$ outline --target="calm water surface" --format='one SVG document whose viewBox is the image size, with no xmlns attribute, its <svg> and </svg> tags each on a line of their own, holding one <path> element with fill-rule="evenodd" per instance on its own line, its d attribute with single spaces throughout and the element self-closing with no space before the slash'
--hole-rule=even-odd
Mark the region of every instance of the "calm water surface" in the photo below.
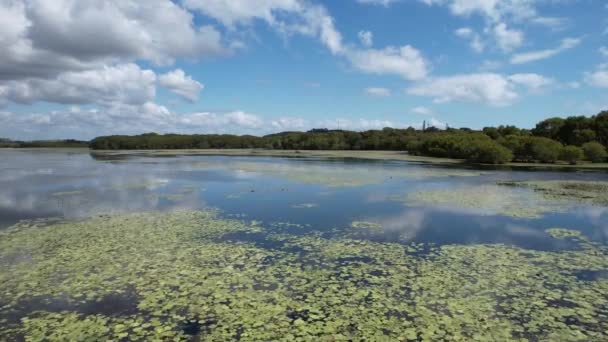
<svg viewBox="0 0 608 342">
<path fill-rule="evenodd" d="M 217 209 L 223 218 L 254 222 L 272 231 L 298 236 L 318 231 L 328 236 L 349 227 L 356 221 L 373 222 L 382 226 L 383 230 L 367 236 L 368 240 L 435 246 L 496 244 L 517 247 L 532 251 L 566 251 L 578 248 L 572 241 L 553 238 L 544 232 L 549 228 L 560 227 L 578 230 L 595 243 L 605 245 L 608 240 L 608 207 L 577 205 L 563 212 L 546 214 L 540 218 L 518 218 L 452 206 L 411 205 L 401 199 L 412 193 L 421 191 L 458 189 L 483 185 L 495 185 L 497 181 L 520 180 L 563 180 L 608 181 L 608 174 L 604 172 L 517 171 L 500 169 L 477 170 L 394 161 L 341 160 L 335 159 L 207 156 L 171 156 L 155 157 L 136 154 L 104 157 L 78 150 L 0 150 L 0 232 L 23 220 L 42 218 L 78 219 L 116 213 L 169 212 L 181 209 Z M 56 312 L 67 310 L 84 314 L 137 315 L 137 295 L 128 291 L 119 295 L 109 295 L 94 303 L 73 307 L 67 299 L 21 301 L 3 322 L 13 323 L 37 310 Z M 261 248 L 274 248 L 277 242 L 266 239 L 266 234 L 246 234 L 234 233 L 223 238 L 233 243 L 251 243 Z M 212 326 L 216 321 L 205 323 L 188 321 L 173 328 L 190 336 L 204 337 L 205 325 Z M 606 277 L 606 270 L 595 270 L 576 273 L 581 281 L 592 281 Z M 302 321 L 311 322 L 307 313 L 287 313 L 292 325 Z M 408 340 L 426 341 L 421 331 Z M 534 341 L 534 334 L 527 332 L 519 336 Z M 245 340 L 240 331 L 231 337 Z M 286 222 L 295 225 L 293 229 L 280 225 Z M 382 272 L 376 270 L 373 276 L 382 276 Z"/>
<path fill-rule="evenodd" d="M 84 151 L 7 151 L 0 151 L 0 230 L 24 219 L 54 217 L 77 218 L 105 212 L 160 211 L 180 209 L 217 208 L 227 217 L 239 217 L 264 223 L 287 222 L 306 225 L 312 229 L 327 229 L 347 225 L 354 221 L 370 221 L 380 223 L 390 231 L 408 233 L 413 242 L 431 242 L 437 244 L 502 243 L 543 250 L 559 248 L 564 244 L 537 233 L 551 227 L 567 227 L 580 230 L 595 240 L 604 241 L 608 238 L 608 209 L 582 206 L 566 213 L 550 214 L 541 219 L 519 219 L 503 216 L 478 215 L 474 212 L 453 208 L 411 207 L 393 199 L 417 191 L 489 184 L 505 180 L 608 180 L 608 173 L 599 172 L 512 171 L 486 170 L 479 176 L 456 177 L 449 175 L 449 171 L 457 169 L 394 161 L 338 160 L 329 159 L 199 156 L 146 157 L 139 156 L 99 157 Z M 425 172 L 438 175 L 425 177 Z M 449 176 L 440 176 L 447 170 Z"/>
</svg>

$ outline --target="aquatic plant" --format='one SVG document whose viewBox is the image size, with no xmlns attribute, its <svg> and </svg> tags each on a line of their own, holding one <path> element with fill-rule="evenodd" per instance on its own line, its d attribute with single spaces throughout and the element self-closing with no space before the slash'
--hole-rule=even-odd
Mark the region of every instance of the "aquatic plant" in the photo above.
<svg viewBox="0 0 608 342">
<path fill-rule="evenodd" d="M 582 232 L 575 230 L 560 228 L 552 228 L 545 230 L 545 232 L 552 237 L 558 239 L 585 239 L 585 238 L 582 233 Z"/>
<path fill-rule="evenodd" d="M 92 341 L 103 340 L 189 340 L 196 336 L 199 340 L 220 341 L 316 340 L 321 341 L 359 340 L 422 341 L 450 340 L 455 341 L 603 341 L 608 339 L 608 279 L 590 280 L 580 279 L 581 272 L 608 270 L 608 247 L 585 239 L 578 239 L 579 249 L 556 252 L 533 251 L 504 245 L 455 245 L 432 247 L 425 244 L 406 244 L 372 241 L 352 237 L 351 230 L 336 230 L 329 236 L 315 231 L 297 235 L 269 231 L 259 223 L 220 218 L 215 211 L 178 211 L 167 213 L 141 213 L 97 216 L 88 219 L 64 221 L 25 221 L 0 234 L 0 336 L 4 339 Z M 251 234 L 257 239 L 238 239 Z M 275 224 L 274 228 L 289 227 L 283 224 Z M 370 225 L 354 224 L 363 228 Z"/>
<path fill-rule="evenodd" d="M 500 182 L 498 185 L 528 188 L 542 195 L 545 199 L 552 200 L 573 201 L 588 204 L 602 206 L 608 206 L 608 182 L 594 181 L 523 181 L 519 182 Z"/>
<path fill-rule="evenodd" d="M 333 165 L 290 162 L 282 163 L 276 163 L 249 161 L 228 161 L 221 164 L 214 164 L 210 162 L 197 163 L 192 166 L 191 170 L 215 170 L 228 168 L 240 172 L 256 173 L 264 175 L 270 175 L 287 179 L 292 181 L 309 184 L 316 184 L 334 188 L 355 187 L 382 183 L 392 179 L 415 179 L 457 177 L 474 177 L 488 173 L 483 171 L 469 170 L 453 168 L 423 167 L 384 168 L 364 166 L 360 164 L 339 164 Z"/>
<path fill-rule="evenodd" d="M 351 223 L 351 227 L 353 228 L 365 230 L 378 231 L 382 231 L 382 225 L 378 224 L 379 223 L 360 221 L 354 221 Z"/>
<path fill-rule="evenodd" d="M 397 200 L 404 200 L 407 205 L 429 205 L 470 210 L 483 215 L 502 215 L 520 218 L 537 218 L 541 217 L 548 212 L 559 212 L 567 209 L 567 203 L 553 201 L 549 200 L 538 194 L 523 190 L 511 189 L 493 185 L 480 185 L 460 188 L 453 188 L 437 190 L 420 191 L 409 194 L 405 199 L 401 198 L 394 198 Z"/>
</svg>

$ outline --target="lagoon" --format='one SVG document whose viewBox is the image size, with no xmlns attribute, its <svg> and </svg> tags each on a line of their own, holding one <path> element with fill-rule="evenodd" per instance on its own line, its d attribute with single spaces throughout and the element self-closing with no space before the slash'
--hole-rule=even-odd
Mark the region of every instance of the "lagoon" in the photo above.
<svg viewBox="0 0 608 342">
<path fill-rule="evenodd" d="M 605 341 L 608 337 L 608 210 L 604 188 L 608 181 L 608 173 L 600 170 L 520 170 L 433 163 L 428 160 L 403 160 L 340 158 L 306 154 L 296 157 L 276 156 L 202 155 L 128 152 L 110 153 L 53 149 L 49 150 L 0 150 L 0 336 L 8 340 L 181 340 L 220 341 L 314 340 L 491 341 Z"/>
</svg>

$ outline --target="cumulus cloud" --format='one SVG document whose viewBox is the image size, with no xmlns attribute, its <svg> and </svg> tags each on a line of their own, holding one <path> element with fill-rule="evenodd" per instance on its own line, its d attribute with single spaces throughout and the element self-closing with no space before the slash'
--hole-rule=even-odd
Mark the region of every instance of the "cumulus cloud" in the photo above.
<svg viewBox="0 0 608 342">
<path fill-rule="evenodd" d="M 282 118 L 275 119 L 270 122 L 273 128 L 277 131 L 282 131 L 297 130 L 295 131 L 305 130 L 309 129 L 310 123 L 306 120 L 302 118 L 294 117 L 280 117 Z"/>
<path fill-rule="evenodd" d="M 502 75 L 490 73 L 481 73 L 479 74 L 473 74 L 434 78 L 419 83 L 407 89 L 407 94 L 434 98 L 435 102 L 441 103 L 445 102 L 458 101 L 481 103 L 485 103 L 493 105 L 506 105 L 511 103 L 519 97 L 515 91 L 511 82 Z"/>
<path fill-rule="evenodd" d="M 567 38 L 562 40 L 561 44 L 557 48 L 534 51 L 523 53 L 515 54 L 511 59 L 511 64 L 522 64 L 532 62 L 549 58 L 554 56 L 564 51 L 571 49 L 575 47 L 581 43 L 581 38 Z"/>
<path fill-rule="evenodd" d="M 585 82 L 592 86 L 603 88 L 608 88 L 608 64 L 602 64 L 597 67 L 595 71 L 585 73 Z"/>
<path fill-rule="evenodd" d="M 65 138 L 90 139 L 100 135 L 123 134 L 139 134 L 149 132 L 195 134 L 246 134 L 259 135 L 287 131 L 305 131 L 314 128 L 342 129 L 358 131 L 388 127 L 422 126 L 415 123 L 407 125 L 388 120 L 373 118 L 341 118 L 322 120 L 312 120 L 299 117 L 283 117 L 271 119 L 243 111 L 213 112 L 208 111 L 185 113 L 176 113 L 161 105 L 151 102 L 138 105 L 117 104 L 113 106 L 82 109 L 52 111 L 45 113 L 24 113 L 0 112 L 3 123 L 0 127 L 0 136 L 18 139 L 54 139 Z M 438 127 L 444 127 L 439 120 L 430 119 L 426 121 Z M 115 125 L 118 120 L 122 125 Z"/>
<path fill-rule="evenodd" d="M 422 106 L 418 106 L 413 108 L 410 111 L 416 114 L 426 115 L 430 115 L 434 114 L 434 111 L 432 109 Z"/>
<path fill-rule="evenodd" d="M 379 87 L 369 87 L 364 90 L 365 94 L 369 96 L 378 97 L 387 97 L 391 96 L 392 93 L 390 89 Z"/>
<path fill-rule="evenodd" d="M 394 47 L 390 46 L 383 49 L 357 49 L 349 51 L 346 57 L 349 59 L 354 67 L 366 73 L 381 75 L 398 75 L 409 80 L 417 80 L 425 78 L 428 73 L 428 63 L 422 55 L 420 51 L 409 45 L 401 47 Z"/>
<path fill-rule="evenodd" d="M 159 76 L 159 84 L 181 97 L 192 102 L 197 101 L 199 97 L 200 92 L 204 89 L 204 85 L 195 80 L 193 80 L 191 76 L 187 76 L 184 71 L 180 69 L 177 69 L 173 71 Z"/>
<path fill-rule="evenodd" d="M 468 16 L 476 14 L 482 16 L 488 20 L 496 22 L 500 21 L 507 17 L 519 19 L 530 19 L 536 17 L 537 13 L 534 7 L 536 1 L 508 0 L 418 0 L 428 5 L 442 5 L 447 6 L 454 15 L 461 16 Z"/>
<path fill-rule="evenodd" d="M 555 31 L 563 29 L 568 22 L 566 18 L 541 16 L 536 8 L 544 2 L 549 2 L 549 0 L 417 0 L 428 5 L 437 5 L 447 7 L 453 15 L 463 17 L 479 16 L 484 19 L 485 24 L 484 35 L 487 36 L 487 40 L 493 39 L 498 47 L 504 52 L 509 52 L 522 46 L 525 39 L 524 32 L 520 30 L 511 28 L 515 25 L 527 24 L 540 25 Z M 555 0 L 555 2 L 564 0 Z"/>
<path fill-rule="evenodd" d="M 105 66 L 101 68 L 92 70 L 63 72 L 53 79 L 32 78 L 23 80 L 21 79 L 0 83 L 0 99 L 22 104 L 30 104 L 42 101 L 64 104 L 97 104 L 108 105 L 113 103 L 142 104 L 154 99 L 156 90 L 155 86 L 156 74 L 150 70 L 142 70 L 138 65 L 130 63 L 116 66 Z"/>
<path fill-rule="evenodd" d="M 554 80 L 550 78 L 544 77 L 544 76 L 532 73 L 523 73 L 519 74 L 514 74 L 508 77 L 509 80 L 517 84 L 522 85 L 526 87 L 531 90 L 537 91 L 543 88 L 554 84 Z"/>
<path fill-rule="evenodd" d="M 453 102 L 467 102 L 487 104 L 495 106 L 502 106 L 511 104 L 519 98 L 518 87 L 523 87 L 529 91 L 539 91 L 544 87 L 554 84 L 553 80 L 544 76 L 532 73 L 520 74 L 514 74 L 509 76 L 493 73 L 478 73 L 474 74 L 466 74 L 428 79 L 412 86 L 406 90 L 408 94 L 433 98 L 436 103 Z"/>
<path fill-rule="evenodd" d="M 170 64 L 178 58 L 199 58 L 226 54 L 230 52 L 222 43 L 221 33 L 211 26 L 196 26 L 191 13 L 169 0 L 138 1 L 134 0 L 59 0 L 55 1 L 37 0 L 13 0 L 0 2 L 0 41 L 3 47 L 0 51 L 0 79 L 13 79 L 33 77 L 53 77 L 62 72 L 88 69 L 120 61 L 147 60 L 157 64 Z"/>
<path fill-rule="evenodd" d="M 0 135 L 18 138 L 62 138 L 71 137 L 83 139 L 89 139 L 99 135 L 110 134 L 139 134 L 147 132 L 170 133 L 217 133 L 258 134 L 265 129 L 266 122 L 259 116 L 241 111 L 219 112 L 201 112 L 178 114 L 161 105 L 152 102 L 148 102 L 140 105 L 131 105 L 117 104 L 113 106 L 92 108 L 78 111 L 66 110 L 39 113 L 21 114 L 5 112 L 6 120 L 4 125 L 0 129 Z M 20 132 L 20 136 L 15 136 L 16 132 Z M 115 124 L 120 121 L 120 125 Z"/>
<path fill-rule="evenodd" d="M 382 49 L 372 49 L 373 37 L 370 32 L 362 32 L 364 48 L 359 48 L 345 44 L 342 35 L 335 26 L 335 21 L 324 6 L 301 0 L 267 0 L 260 2 L 253 2 L 249 0 L 185 0 L 184 4 L 189 8 L 196 10 L 221 22 L 228 27 L 251 24 L 255 20 L 262 20 L 279 32 L 285 35 L 298 34 L 315 37 L 334 55 L 346 58 L 354 68 L 365 73 L 384 75 L 390 74 L 397 75 L 409 80 L 424 78 L 428 71 L 428 64 L 420 51 L 409 45 L 399 47 L 389 46 Z"/>
<path fill-rule="evenodd" d="M 509 29 L 505 23 L 498 23 L 493 29 L 493 34 L 500 49 L 506 52 L 509 52 L 519 47 L 523 44 L 524 39 L 524 35 L 522 31 L 515 30 Z"/>
</svg>

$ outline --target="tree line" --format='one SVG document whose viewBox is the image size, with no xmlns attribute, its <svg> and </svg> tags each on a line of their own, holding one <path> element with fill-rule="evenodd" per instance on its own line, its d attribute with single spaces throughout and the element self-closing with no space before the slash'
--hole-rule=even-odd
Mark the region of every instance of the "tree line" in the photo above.
<svg viewBox="0 0 608 342">
<path fill-rule="evenodd" d="M 478 163 L 500 164 L 510 162 L 534 162 L 553 163 L 560 161 L 575 164 L 583 160 L 594 162 L 606 162 L 608 157 L 606 149 L 608 145 L 608 110 L 591 117 L 577 116 L 562 118 L 551 118 L 541 121 L 532 129 L 523 129 L 513 126 L 486 127 L 481 130 L 474 130 L 467 128 L 450 128 L 443 130 L 431 127 L 418 130 L 411 127 L 404 129 L 387 128 L 360 132 L 342 130 L 314 129 L 307 132 L 285 132 L 263 136 L 215 134 L 197 134 L 193 135 L 149 133 L 135 136 L 118 135 L 98 137 L 87 143 L 74 140 L 68 140 L 49 142 L 18 142 L 18 147 L 69 147 L 88 146 L 94 150 L 157 149 L 269 149 L 292 150 L 384 150 L 407 151 L 411 154 L 447 158 L 465 159 L 471 162 Z M 13 144 L 17 142 L 0 140 L 0 144 Z"/>
<path fill-rule="evenodd" d="M 6 138 L 0 138 L 0 148 L 86 148 L 90 146 L 90 141 L 84 141 L 71 139 L 59 140 L 49 140 L 27 141 L 21 141 L 13 140 Z"/>
</svg>

